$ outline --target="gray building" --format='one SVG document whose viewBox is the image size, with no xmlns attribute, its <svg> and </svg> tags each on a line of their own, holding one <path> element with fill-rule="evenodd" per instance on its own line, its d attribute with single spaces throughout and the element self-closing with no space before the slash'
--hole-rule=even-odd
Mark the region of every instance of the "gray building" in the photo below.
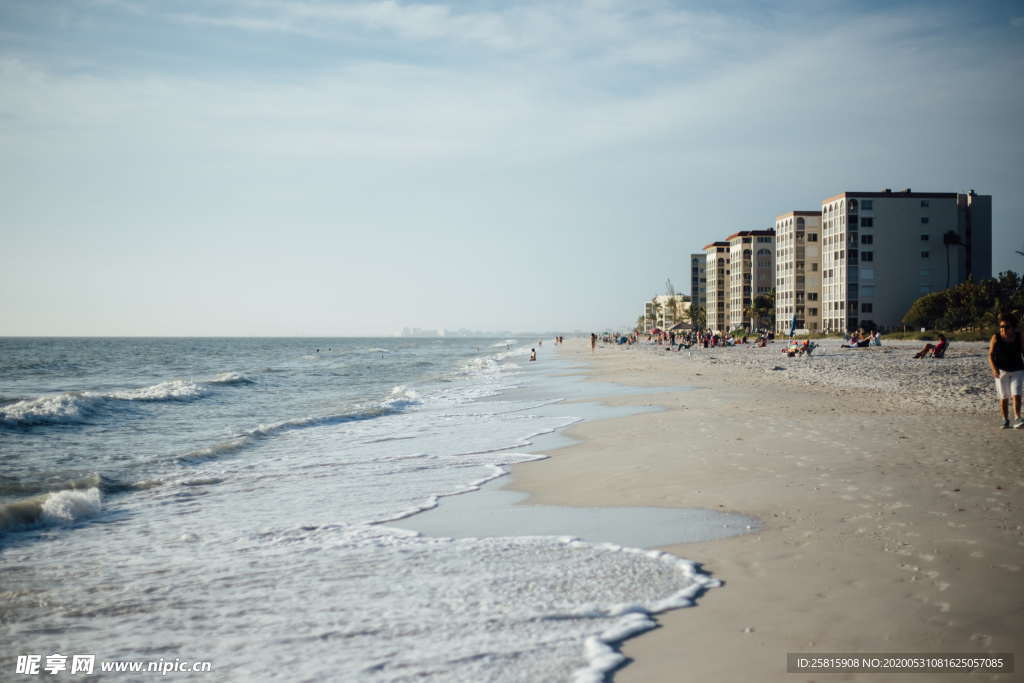
<svg viewBox="0 0 1024 683">
<path fill-rule="evenodd" d="M 908 188 L 901 191 L 862 192 L 846 191 L 822 201 L 821 322 L 823 331 L 845 332 L 862 327 L 897 328 L 912 303 L 922 295 L 957 285 L 970 276 L 977 280 L 991 277 L 992 257 L 991 196 L 968 193 L 919 193 Z"/>
<path fill-rule="evenodd" d="M 706 265 L 707 257 L 704 252 L 691 254 L 691 306 L 694 308 L 706 308 Z"/>
</svg>

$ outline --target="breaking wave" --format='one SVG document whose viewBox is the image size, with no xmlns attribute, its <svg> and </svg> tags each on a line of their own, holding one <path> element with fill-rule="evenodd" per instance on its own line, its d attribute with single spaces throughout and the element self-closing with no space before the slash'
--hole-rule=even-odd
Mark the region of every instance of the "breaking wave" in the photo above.
<svg viewBox="0 0 1024 683">
<path fill-rule="evenodd" d="M 294 430 L 319 427 L 374 419 L 403 412 L 410 407 L 421 403 L 418 393 L 404 385 L 400 385 L 393 388 L 389 397 L 376 405 L 344 413 L 322 416 L 291 419 L 269 424 L 261 424 L 224 441 L 178 456 L 179 461 L 186 464 L 213 459 L 223 455 L 239 451 L 263 439 Z"/>
<path fill-rule="evenodd" d="M 0 531 L 7 532 L 47 526 L 68 526 L 98 515 L 102 508 L 102 500 L 99 487 L 82 490 L 61 490 L 6 504 L 0 506 Z"/>
<path fill-rule="evenodd" d="M 210 380 L 198 382 L 183 380 L 172 380 L 145 387 L 107 392 L 85 391 L 74 391 L 13 401 L 0 405 L 0 426 L 13 427 L 26 427 L 42 425 L 83 423 L 97 413 L 135 402 L 186 402 L 201 398 L 209 394 L 211 385 L 233 385 L 252 384 L 253 380 L 240 373 L 225 372 Z"/>
</svg>

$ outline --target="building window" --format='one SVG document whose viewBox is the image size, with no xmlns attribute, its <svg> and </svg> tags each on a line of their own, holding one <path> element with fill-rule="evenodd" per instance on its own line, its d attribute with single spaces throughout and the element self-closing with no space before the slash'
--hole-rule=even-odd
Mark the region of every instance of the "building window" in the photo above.
<svg viewBox="0 0 1024 683">
<path fill-rule="evenodd" d="M 863 251 L 860 256 L 862 262 L 869 262 L 873 261 L 873 251 Z"/>
<path fill-rule="evenodd" d="M 921 200 L 920 205 L 922 207 L 929 207 L 929 200 L 923 200 L 925 199 Z"/>
<path fill-rule="evenodd" d="M 927 285 L 921 285 L 919 288 L 919 293 L 923 294 L 927 294 L 930 293 L 930 287 Z"/>
<path fill-rule="evenodd" d="M 923 241 L 929 241 L 930 239 L 930 235 L 926 233 L 924 233 L 920 235 L 920 240 Z"/>
<path fill-rule="evenodd" d="M 920 221 L 922 224 L 928 224 L 929 222 L 929 218 L 927 217 L 922 217 L 921 216 Z"/>
<path fill-rule="evenodd" d="M 930 277 L 930 271 L 926 269 L 921 269 L 919 272 L 919 276 L 924 279 L 926 279 Z"/>
<path fill-rule="evenodd" d="M 810 308 L 809 311 L 809 315 L 812 316 L 817 316 L 818 314 L 818 309 L 816 308 Z"/>
<path fill-rule="evenodd" d="M 807 299 L 811 301 L 817 301 L 819 296 L 818 293 L 814 292 L 807 292 Z"/>
<path fill-rule="evenodd" d="M 867 245 L 868 244 L 873 244 L 873 235 L 865 234 L 861 236 L 861 244 Z"/>
<path fill-rule="evenodd" d="M 868 268 L 860 267 L 860 276 L 861 280 L 873 280 L 874 274 L 873 268 Z"/>
<path fill-rule="evenodd" d="M 865 210 L 872 210 L 873 208 L 873 200 L 863 200 L 861 204 L 861 208 Z"/>
<path fill-rule="evenodd" d="M 816 233 L 808 233 L 807 236 L 807 240 L 810 242 L 817 242 L 818 240 L 818 234 Z"/>
<path fill-rule="evenodd" d="M 921 258 L 926 259 L 930 258 L 930 252 L 928 251 L 922 251 L 921 253 L 920 251 L 921 257 Z"/>
<path fill-rule="evenodd" d="M 873 312 L 873 303 L 861 303 L 861 313 L 868 313 Z"/>
<path fill-rule="evenodd" d="M 818 272 L 819 268 L 819 264 L 815 263 L 813 263 L 811 267 L 811 271 L 814 272 Z"/>
<path fill-rule="evenodd" d="M 860 221 L 861 227 L 873 227 L 873 218 L 869 217 L 862 217 Z"/>
<path fill-rule="evenodd" d="M 861 295 L 864 297 L 874 297 L 874 285 L 861 285 Z"/>
</svg>

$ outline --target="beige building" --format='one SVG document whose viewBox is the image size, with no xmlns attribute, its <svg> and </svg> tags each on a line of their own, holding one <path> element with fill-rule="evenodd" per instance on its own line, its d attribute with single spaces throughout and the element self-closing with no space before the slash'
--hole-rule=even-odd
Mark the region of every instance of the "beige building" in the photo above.
<svg viewBox="0 0 1024 683">
<path fill-rule="evenodd" d="M 727 326 L 721 331 L 729 331 L 750 325 L 749 311 L 754 296 L 761 294 L 770 294 L 775 285 L 775 230 L 744 230 L 731 235 L 726 239 L 729 246 L 728 311 L 726 316 Z"/>
<path fill-rule="evenodd" d="M 977 280 L 991 277 L 991 195 L 947 193 L 915 193 L 908 189 L 898 192 L 842 192 L 822 202 L 822 275 L 821 310 L 822 330 L 846 332 L 862 327 L 897 328 L 913 302 L 922 295 L 957 285 L 971 275 Z"/>
<path fill-rule="evenodd" d="M 776 271 L 775 278 L 776 300 L 776 333 L 788 334 L 795 316 L 797 329 L 814 332 L 821 329 L 821 211 L 792 211 L 776 217 Z"/>
<path fill-rule="evenodd" d="M 704 247 L 706 258 L 705 272 L 706 284 L 705 293 L 706 325 L 707 329 L 718 332 L 727 331 L 728 323 L 730 256 L 730 244 L 726 242 L 714 242 Z"/>
<path fill-rule="evenodd" d="M 691 304 L 689 297 L 681 294 L 674 295 L 663 295 L 655 296 L 652 300 L 645 302 L 644 321 L 644 331 L 649 332 L 655 328 L 666 331 L 678 323 L 688 321 L 688 314 Z"/>
</svg>

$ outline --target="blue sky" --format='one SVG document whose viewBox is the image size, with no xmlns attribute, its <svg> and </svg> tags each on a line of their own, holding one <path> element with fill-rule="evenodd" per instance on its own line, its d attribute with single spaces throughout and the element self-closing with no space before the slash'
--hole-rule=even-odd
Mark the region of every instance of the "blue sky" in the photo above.
<svg viewBox="0 0 1024 683">
<path fill-rule="evenodd" d="M 590 329 L 629 324 L 668 277 L 688 292 L 688 254 L 740 228 L 769 227 L 780 212 L 818 208 L 822 199 L 842 191 L 910 187 L 923 191 L 975 191 L 994 195 L 994 269 L 1023 271 L 1024 189 L 1024 8 L 1018 3 L 691 3 L 656 1 L 507 2 L 290 1 L 7 0 L 0 4 L 0 320 L 0 334 L 305 335 L 391 334 L 405 326 L 492 329 Z"/>
</svg>

